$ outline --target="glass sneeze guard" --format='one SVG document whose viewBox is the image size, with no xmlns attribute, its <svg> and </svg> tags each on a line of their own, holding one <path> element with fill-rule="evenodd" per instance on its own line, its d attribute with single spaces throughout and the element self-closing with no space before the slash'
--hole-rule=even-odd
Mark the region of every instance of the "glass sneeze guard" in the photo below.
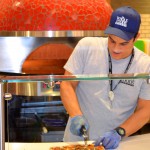
<svg viewBox="0 0 150 150">
<path fill-rule="evenodd" d="M 0 103 L 0 111 L 1 116 L 0 125 L 0 149 L 3 150 L 5 149 L 5 122 L 4 124 L 5 120 L 4 104 L 5 94 L 6 94 L 4 88 L 5 83 L 16 83 L 33 82 L 38 82 L 51 83 L 57 81 L 77 81 L 102 80 L 110 80 L 127 79 L 146 79 L 148 82 L 149 84 L 149 80 L 150 76 L 149 73 L 134 73 L 132 74 L 105 74 L 81 75 L 31 75 L 21 74 L 13 75 L 5 74 L 7 75 L 2 74 L 2 76 L 0 73 L 0 78 L 1 82 L 0 87 L 1 96 Z M 51 84 L 52 86 L 54 85 L 52 84 Z"/>
<path fill-rule="evenodd" d="M 50 75 L 29 75 L 23 74 L 15 76 L 0 75 L 0 80 L 5 83 L 6 82 L 10 83 L 19 82 L 35 82 L 39 81 L 43 82 L 60 81 L 74 81 L 91 80 L 107 80 L 124 79 L 149 79 L 150 77 L 149 73 L 134 73 L 130 74 L 98 74 L 82 75 Z"/>
</svg>

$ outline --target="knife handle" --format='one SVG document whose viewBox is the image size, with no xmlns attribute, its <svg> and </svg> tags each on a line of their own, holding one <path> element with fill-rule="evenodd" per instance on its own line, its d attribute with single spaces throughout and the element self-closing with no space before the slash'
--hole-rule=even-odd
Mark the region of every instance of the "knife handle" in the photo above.
<svg viewBox="0 0 150 150">
<path fill-rule="evenodd" d="M 80 130 L 81 135 L 83 136 L 85 140 L 88 140 L 89 139 L 87 131 L 84 125 L 83 125 Z"/>
<path fill-rule="evenodd" d="M 84 139 L 85 145 L 86 146 L 87 146 L 87 142 L 89 138 L 87 132 L 87 131 L 84 125 L 83 125 L 80 130 L 81 133 Z"/>
<path fill-rule="evenodd" d="M 84 125 L 83 124 L 80 130 L 80 133 L 83 135 L 85 135 L 87 131 Z"/>
</svg>

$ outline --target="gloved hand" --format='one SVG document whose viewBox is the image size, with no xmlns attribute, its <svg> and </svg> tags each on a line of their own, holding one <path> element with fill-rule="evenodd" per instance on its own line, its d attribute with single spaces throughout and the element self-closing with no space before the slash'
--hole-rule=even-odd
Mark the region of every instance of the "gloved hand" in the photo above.
<svg viewBox="0 0 150 150">
<path fill-rule="evenodd" d="M 87 131 L 89 127 L 87 120 L 83 117 L 85 116 L 80 115 L 82 116 L 76 116 L 72 118 L 71 117 L 71 122 L 70 129 L 71 133 L 78 136 L 81 136 L 81 132 L 80 131 L 82 126 L 84 125 Z"/>
<path fill-rule="evenodd" d="M 120 140 L 121 142 L 121 137 L 117 132 L 116 130 L 111 130 L 113 131 L 106 132 L 103 136 L 98 138 L 95 142 L 95 144 L 94 142 L 95 146 L 101 145 L 102 144 L 103 145 L 105 149 L 114 149 L 118 147 Z"/>
</svg>

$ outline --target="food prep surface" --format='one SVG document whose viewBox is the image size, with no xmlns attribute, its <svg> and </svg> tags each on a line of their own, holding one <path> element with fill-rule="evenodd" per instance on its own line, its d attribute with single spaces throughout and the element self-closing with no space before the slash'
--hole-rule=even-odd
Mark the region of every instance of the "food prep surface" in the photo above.
<svg viewBox="0 0 150 150">
<path fill-rule="evenodd" d="M 150 146 L 150 134 L 144 134 L 142 135 L 132 136 L 127 138 L 122 141 L 121 140 L 120 146 L 116 149 L 119 150 L 149 150 Z M 49 147 L 64 146 L 69 145 L 74 143 L 57 142 L 52 142 L 54 143 L 6 143 L 5 146 L 5 150 L 48 150 L 51 148 Z M 83 142 L 75 142 L 78 144 L 83 144 Z M 93 141 L 89 141 L 89 144 L 93 143 L 91 142 Z"/>
</svg>

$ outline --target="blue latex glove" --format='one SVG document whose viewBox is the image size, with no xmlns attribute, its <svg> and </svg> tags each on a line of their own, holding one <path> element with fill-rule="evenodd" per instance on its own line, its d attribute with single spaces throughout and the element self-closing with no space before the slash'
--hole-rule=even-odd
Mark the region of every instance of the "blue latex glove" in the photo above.
<svg viewBox="0 0 150 150">
<path fill-rule="evenodd" d="M 102 144 L 106 150 L 108 149 L 108 150 L 117 148 L 121 140 L 121 136 L 115 131 L 117 130 L 111 130 L 113 131 L 106 132 L 103 136 L 98 138 L 95 142 L 95 144 L 94 142 L 95 146 L 101 145 Z"/>
<path fill-rule="evenodd" d="M 71 133 L 78 136 L 81 136 L 81 132 L 80 131 L 82 126 L 84 125 L 87 131 L 89 127 L 87 120 L 82 116 L 76 116 L 72 118 L 71 117 L 71 122 L 70 129 Z"/>
</svg>

